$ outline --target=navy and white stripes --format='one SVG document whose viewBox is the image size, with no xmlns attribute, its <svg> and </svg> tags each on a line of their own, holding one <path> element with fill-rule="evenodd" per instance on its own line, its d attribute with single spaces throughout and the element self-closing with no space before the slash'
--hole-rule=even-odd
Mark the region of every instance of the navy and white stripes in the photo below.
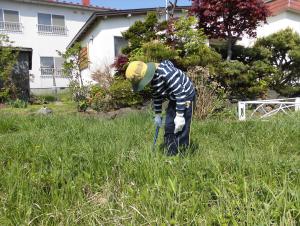
<svg viewBox="0 0 300 226">
<path fill-rule="evenodd" d="M 151 85 L 153 89 L 153 101 L 154 109 L 155 113 L 162 113 L 162 104 L 164 99 L 166 98 L 173 101 L 176 101 L 176 113 L 184 113 L 186 106 L 186 102 L 188 97 L 193 96 L 194 92 L 195 92 L 193 84 L 187 76 L 181 70 L 176 68 L 173 63 L 165 59 L 164 61 L 160 63 L 151 82 Z"/>
</svg>

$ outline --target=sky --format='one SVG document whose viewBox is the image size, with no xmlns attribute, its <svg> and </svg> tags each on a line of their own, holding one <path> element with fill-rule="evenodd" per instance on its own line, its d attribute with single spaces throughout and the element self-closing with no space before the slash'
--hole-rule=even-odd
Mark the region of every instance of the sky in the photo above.
<svg viewBox="0 0 300 226">
<path fill-rule="evenodd" d="M 165 6 L 165 4 L 166 0 L 91 0 L 91 4 L 105 7 L 120 9 L 130 9 L 143 8 L 154 7 Z M 191 1 L 189 0 L 178 0 L 178 1 L 177 5 L 180 6 L 191 5 Z M 81 2 L 81 0 L 70 0 L 68 1 L 75 2 Z"/>
</svg>

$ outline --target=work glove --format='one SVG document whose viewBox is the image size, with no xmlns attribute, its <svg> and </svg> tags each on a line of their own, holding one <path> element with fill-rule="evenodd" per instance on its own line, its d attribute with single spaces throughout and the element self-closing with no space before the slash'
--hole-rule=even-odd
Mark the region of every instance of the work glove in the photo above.
<svg viewBox="0 0 300 226">
<path fill-rule="evenodd" d="M 185 124 L 185 117 L 184 119 L 183 114 L 176 113 L 176 116 L 174 120 L 175 126 L 175 128 L 174 133 L 176 134 L 181 131 L 182 131 L 183 128 Z"/>
<path fill-rule="evenodd" d="M 154 122 L 156 127 L 159 126 L 157 127 L 162 127 L 162 116 L 159 114 L 155 114 Z"/>
</svg>

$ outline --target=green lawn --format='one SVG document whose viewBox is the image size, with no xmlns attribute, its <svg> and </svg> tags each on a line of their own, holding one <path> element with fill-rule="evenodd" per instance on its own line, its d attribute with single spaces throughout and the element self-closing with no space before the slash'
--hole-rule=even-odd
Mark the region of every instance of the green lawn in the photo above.
<svg viewBox="0 0 300 226">
<path fill-rule="evenodd" d="M 64 110 L 51 116 L 36 116 L 31 113 L 35 110 L 13 110 L 9 108 L 0 110 L 0 225 L 179 225 L 300 225 L 300 114 L 277 117 L 267 121 L 249 121 L 245 122 L 208 120 L 203 122 L 194 121 L 192 131 L 193 149 L 179 157 L 166 157 L 159 151 L 153 153 L 151 149 L 153 140 L 154 130 L 150 113 L 136 114 L 108 121 L 95 117 L 84 117 L 71 113 L 62 114 Z"/>
</svg>

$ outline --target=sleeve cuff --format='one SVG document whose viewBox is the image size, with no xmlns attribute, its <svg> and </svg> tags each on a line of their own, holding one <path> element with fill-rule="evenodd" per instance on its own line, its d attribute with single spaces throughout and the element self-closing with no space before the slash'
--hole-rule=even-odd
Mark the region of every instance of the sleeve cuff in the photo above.
<svg viewBox="0 0 300 226">
<path fill-rule="evenodd" d="M 180 116 L 183 117 L 184 116 L 184 112 L 182 111 L 178 111 L 177 109 L 176 114 L 176 116 Z"/>
</svg>

